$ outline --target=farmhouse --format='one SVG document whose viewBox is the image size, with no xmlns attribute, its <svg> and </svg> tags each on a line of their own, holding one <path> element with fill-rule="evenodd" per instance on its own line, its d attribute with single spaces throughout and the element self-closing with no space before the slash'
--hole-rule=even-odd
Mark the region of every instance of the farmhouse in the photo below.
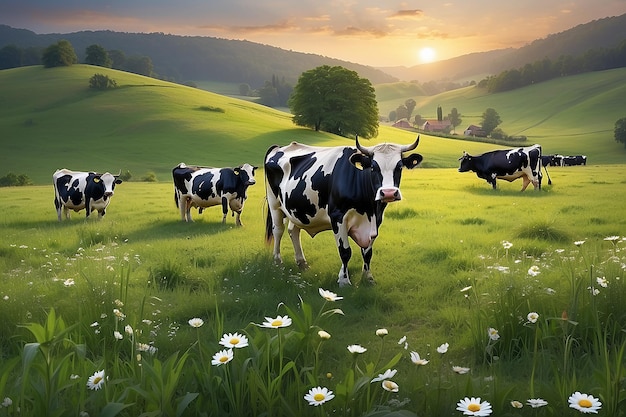
<svg viewBox="0 0 626 417">
<path fill-rule="evenodd" d="M 443 121 L 435 120 L 428 120 L 423 124 L 422 129 L 426 132 L 446 132 L 450 130 L 452 126 L 450 120 L 441 120 Z"/>
<path fill-rule="evenodd" d="M 487 136 L 485 131 L 483 130 L 481 126 L 471 125 L 464 131 L 464 136 L 486 137 Z"/>
<path fill-rule="evenodd" d="M 412 127 L 410 123 L 405 119 L 403 119 L 396 121 L 392 126 L 392 127 L 404 129 L 412 129 Z"/>
</svg>

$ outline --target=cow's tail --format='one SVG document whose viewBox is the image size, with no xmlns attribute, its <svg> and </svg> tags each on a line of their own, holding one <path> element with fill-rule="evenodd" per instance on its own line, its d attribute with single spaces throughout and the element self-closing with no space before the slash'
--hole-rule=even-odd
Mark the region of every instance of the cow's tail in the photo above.
<svg viewBox="0 0 626 417">
<path fill-rule="evenodd" d="M 273 222 L 270 209 L 269 208 L 269 203 L 266 198 L 266 212 L 267 210 L 266 221 L 265 241 L 269 246 L 273 240 Z"/>
</svg>

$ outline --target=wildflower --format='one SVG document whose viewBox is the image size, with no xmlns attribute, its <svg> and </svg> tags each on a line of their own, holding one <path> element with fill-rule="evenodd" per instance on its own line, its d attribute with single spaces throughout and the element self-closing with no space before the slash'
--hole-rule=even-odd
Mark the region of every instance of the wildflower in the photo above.
<svg viewBox="0 0 626 417">
<path fill-rule="evenodd" d="M 445 354 L 448 350 L 449 346 L 449 343 L 444 343 L 438 347 L 437 348 L 437 352 L 441 354 Z"/>
<path fill-rule="evenodd" d="M 293 321 L 289 317 L 285 315 L 286 316 L 278 316 L 274 319 L 269 317 L 265 317 L 265 322 L 261 324 L 262 327 L 269 328 L 278 328 L 287 327 L 291 325 Z"/>
<path fill-rule="evenodd" d="M 568 400 L 570 407 L 575 409 L 583 413 L 596 413 L 601 408 L 602 404 L 599 400 L 590 395 L 581 393 L 577 391 L 571 395 Z"/>
<path fill-rule="evenodd" d="M 384 338 L 387 334 L 388 336 L 388 330 L 384 328 L 381 328 L 376 330 L 376 335 L 382 338 Z"/>
<path fill-rule="evenodd" d="M 506 250 L 510 249 L 513 245 L 512 243 L 505 240 L 501 242 L 503 246 L 504 249 Z"/>
<path fill-rule="evenodd" d="M 523 404 L 521 402 L 514 400 L 510 403 L 513 408 L 515 408 L 519 409 L 523 408 Z"/>
<path fill-rule="evenodd" d="M 608 286 L 608 280 L 604 277 L 597 277 L 597 281 L 598 285 L 602 286 L 603 288 L 607 288 Z"/>
<path fill-rule="evenodd" d="M 391 369 L 387 369 L 383 374 L 379 374 L 378 377 L 376 377 L 371 380 L 371 383 L 378 382 L 393 378 L 397 372 L 396 368 L 392 370 Z"/>
<path fill-rule="evenodd" d="M 76 374 L 71 374 L 69 378 L 71 379 L 69 380 L 75 380 L 80 378 L 80 376 Z"/>
<path fill-rule="evenodd" d="M 500 337 L 498 330 L 494 328 L 489 328 L 488 331 L 489 338 L 493 341 L 495 341 L 499 339 Z"/>
<path fill-rule="evenodd" d="M 612 242 L 613 243 L 619 240 L 620 240 L 620 236 L 607 236 L 609 237 L 605 237 L 603 240 Z"/>
<path fill-rule="evenodd" d="M 470 286 L 467 286 L 460 290 L 460 292 L 464 292 L 463 293 L 468 291 L 472 288 L 471 284 Z"/>
<path fill-rule="evenodd" d="M 397 344 L 400 345 L 404 344 L 406 341 L 407 337 L 406 335 L 404 336 L 398 340 Z"/>
<path fill-rule="evenodd" d="M 335 302 L 334 301 L 342 300 L 344 298 L 339 296 L 336 293 L 319 288 L 319 295 L 327 301 Z"/>
<path fill-rule="evenodd" d="M 535 399 L 528 399 L 526 404 L 533 408 L 539 408 L 548 404 L 548 402 L 542 399 L 539 398 Z"/>
<path fill-rule="evenodd" d="M 94 322 L 89 326 L 91 327 L 95 327 L 99 326 L 99 324 L 96 320 L 96 322 Z"/>
<path fill-rule="evenodd" d="M 347 348 L 350 353 L 357 354 L 361 354 L 368 350 L 367 349 L 357 344 L 353 344 L 355 345 L 349 345 Z"/>
<path fill-rule="evenodd" d="M 421 359 L 419 353 L 412 351 L 410 354 L 411 361 L 416 365 L 425 365 L 429 363 L 429 361 L 424 359 Z"/>
<path fill-rule="evenodd" d="M 600 290 L 591 286 L 586 288 L 590 291 L 591 295 L 595 296 L 599 294 L 600 292 Z"/>
<path fill-rule="evenodd" d="M 582 246 L 585 242 L 585 240 L 578 240 L 580 241 L 576 241 L 575 240 L 574 245 L 578 246 Z"/>
<path fill-rule="evenodd" d="M 458 402 L 456 410 L 462 411 L 464 415 L 475 416 L 487 416 L 492 413 L 491 404 L 486 401 L 481 402 L 481 397 L 476 398 L 472 397 L 470 398 L 466 397 Z"/>
<path fill-rule="evenodd" d="M 134 332 L 133 328 L 131 327 L 133 326 L 127 325 L 126 325 L 124 329 L 126 333 L 132 336 Z"/>
<path fill-rule="evenodd" d="M 321 339 L 326 340 L 330 339 L 331 337 L 331 335 L 327 332 L 323 330 L 319 330 L 321 331 L 318 331 L 318 335 Z"/>
<path fill-rule="evenodd" d="M 116 298 L 113 302 L 116 306 L 116 307 L 120 308 L 124 306 L 124 304 L 121 300 L 117 299 Z"/>
<path fill-rule="evenodd" d="M 470 370 L 470 368 L 463 367 L 457 366 L 453 366 L 452 369 L 455 372 L 462 375 L 463 374 L 467 374 Z"/>
<path fill-rule="evenodd" d="M 386 380 L 382 381 L 382 387 L 386 390 L 392 392 L 398 392 L 399 390 L 399 385 L 394 382 L 390 380 Z"/>
<path fill-rule="evenodd" d="M 75 283 L 74 279 L 70 278 L 69 278 L 64 281 L 64 285 L 67 287 L 69 287 L 75 285 Z"/>
<path fill-rule="evenodd" d="M 304 397 L 305 400 L 309 402 L 309 405 L 318 406 L 334 398 L 333 392 L 327 388 L 318 386 L 309 390 L 307 394 Z"/>
<path fill-rule="evenodd" d="M 150 354 L 150 355 L 154 355 L 158 350 L 158 348 L 149 344 L 143 343 L 137 343 L 136 346 L 136 350 L 140 352 L 146 352 Z"/>
<path fill-rule="evenodd" d="M 9 296 L 8 295 L 4 295 L 3 298 L 4 301 L 8 301 L 9 300 Z"/>
<path fill-rule="evenodd" d="M 114 331 L 114 335 L 115 339 L 120 340 L 124 339 L 123 338 L 123 336 L 119 331 L 115 330 L 117 331 Z"/>
<path fill-rule="evenodd" d="M 225 347 L 230 348 L 242 348 L 248 346 L 248 340 L 246 336 L 238 333 L 227 333 L 229 334 L 224 334 L 219 342 L 219 344 Z"/>
<path fill-rule="evenodd" d="M 105 376 L 105 372 L 106 371 L 103 370 L 95 372 L 92 376 L 88 377 L 87 387 L 92 390 L 98 390 L 103 387 Z"/>
<path fill-rule="evenodd" d="M 527 316 L 527 320 L 531 323 L 536 323 L 539 317 L 539 314 L 535 312 L 529 312 Z"/>
<path fill-rule="evenodd" d="M 12 401 L 10 397 L 5 397 L 0 406 L 1 407 L 7 408 L 12 405 Z"/>
<path fill-rule="evenodd" d="M 122 320 L 126 317 L 119 309 L 115 308 L 114 310 L 113 308 L 113 312 L 117 319 Z"/>
<path fill-rule="evenodd" d="M 539 275 L 540 273 L 539 267 L 535 265 L 534 265 L 530 267 L 528 271 L 528 275 L 535 277 Z"/>
<path fill-rule="evenodd" d="M 204 321 L 200 318 L 193 318 L 188 321 L 188 322 L 191 327 L 197 328 L 201 327 L 204 323 Z"/>
<path fill-rule="evenodd" d="M 214 365 L 219 366 L 229 362 L 233 359 L 233 350 L 231 349 L 225 349 L 216 353 L 213 357 L 211 364 Z"/>
</svg>

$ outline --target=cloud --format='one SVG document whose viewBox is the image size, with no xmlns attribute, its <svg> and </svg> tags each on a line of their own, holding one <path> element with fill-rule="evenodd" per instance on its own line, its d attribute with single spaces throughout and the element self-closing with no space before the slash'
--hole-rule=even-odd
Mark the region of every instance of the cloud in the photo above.
<svg viewBox="0 0 626 417">
<path fill-rule="evenodd" d="M 391 19 L 420 19 L 424 17 L 424 13 L 422 10 L 418 9 L 412 9 L 408 10 L 400 10 L 396 12 L 389 17 Z"/>
<path fill-rule="evenodd" d="M 387 36 L 388 34 L 387 32 L 379 29 L 363 29 L 351 26 L 340 30 L 335 30 L 334 33 L 335 36 L 348 37 L 365 37 L 382 38 Z"/>
</svg>

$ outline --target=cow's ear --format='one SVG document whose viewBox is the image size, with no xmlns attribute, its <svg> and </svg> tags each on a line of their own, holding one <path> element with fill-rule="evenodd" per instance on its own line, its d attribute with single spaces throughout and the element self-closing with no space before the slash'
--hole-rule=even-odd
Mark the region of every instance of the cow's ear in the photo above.
<svg viewBox="0 0 626 417">
<path fill-rule="evenodd" d="M 116 178 L 115 182 L 116 184 L 120 184 L 124 181 L 118 178 Z"/>
<path fill-rule="evenodd" d="M 409 156 L 402 159 L 403 164 L 406 168 L 411 169 L 415 168 L 416 167 L 422 162 L 423 158 L 421 154 L 414 153 L 416 154 L 410 154 Z"/>
<path fill-rule="evenodd" d="M 368 156 L 361 153 L 354 153 L 354 154 L 350 156 L 350 161 L 356 168 L 360 169 L 364 169 L 371 168 L 371 158 Z"/>
<path fill-rule="evenodd" d="M 235 167 L 233 170 L 235 174 L 235 175 L 239 175 L 240 173 L 240 167 Z"/>
<path fill-rule="evenodd" d="M 93 176 L 93 182 L 95 183 L 99 183 L 101 180 L 99 176 L 95 176 L 94 178 Z"/>
</svg>

